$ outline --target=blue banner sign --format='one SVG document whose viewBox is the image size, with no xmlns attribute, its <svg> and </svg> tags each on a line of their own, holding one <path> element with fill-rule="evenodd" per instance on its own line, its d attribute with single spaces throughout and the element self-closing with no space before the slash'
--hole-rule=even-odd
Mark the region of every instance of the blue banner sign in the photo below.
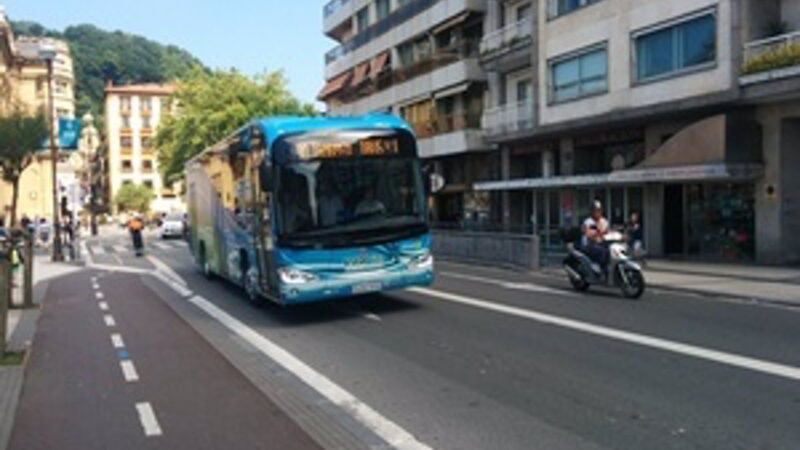
<svg viewBox="0 0 800 450">
<path fill-rule="evenodd" d="M 81 123 L 79 119 L 62 118 L 64 117 L 58 119 L 58 148 L 62 150 L 77 150 L 79 146 L 81 129 Z M 46 150 L 50 148 L 50 140 L 48 136 L 42 143 L 42 148 Z"/>
</svg>

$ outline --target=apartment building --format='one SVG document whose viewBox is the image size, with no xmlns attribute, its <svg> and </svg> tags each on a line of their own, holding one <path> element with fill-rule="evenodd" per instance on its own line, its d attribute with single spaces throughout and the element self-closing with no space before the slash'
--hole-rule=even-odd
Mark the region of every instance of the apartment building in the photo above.
<svg viewBox="0 0 800 450">
<path fill-rule="evenodd" d="M 602 199 L 611 223 L 622 225 L 632 211 L 642 213 L 646 245 L 651 254 L 730 261 L 800 262 L 800 242 L 795 237 L 800 230 L 800 181 L 791 175 L 800 168 L 800 68 L 794 55 L 800 54 L 800 2 L 789 0 L 489 0 L 486 12 L 486 31 L 480 46 L 480 59 L 488 80 L 487 108 L 484 114 L 485 139 L 497 149 L 500 168 L 495 179 L 473 183 L 473 190 L 489 198 L 490 219 L 516 230 L 539 233 L 545 251 L 563 252 L 559 229 L 577 224 L 588 212 L 591 199 Z"/>
<path fill-rule="evenodd" d="M 74 76 L 72 59 L 68 45 L 60 40 L 48 38 L 15 37 L 4 11 L 0 9 L 0 113 L 4 114 L 20 108 L 30 114 L 49 114 L 48 93 L 52 88 L 54 105 L 54 128 L 58 129 L 58 118 L 75 118 Z M 52 183 L 52 168 L 49 150 L 38 153 L 33 163 L 21 174 L 17 208 L 19 218 L 23 215 L 31 217 L 52 217 L 53 210 Z M 63 151 L 59 155 L 59 162 L 57 166 L 57 179 L 62 195 L 66 195 L 69 187 L 76 182 L 76 172 L 81 170 L 79 158 L 75 158 L 73 152 Z M 10 207 L 12 188 L 0 180 L 0 216 L 6 215 Z M 52 84 L 48 86 L 47 63 L 41 58 L 41 49 L 45 46 L 55 49 Z"/>
<path fill-rule="evenodd" d="M 473 195 L 472 184 L 478 180 L 492 179 L 499 168 L 496 157 L 483 137 L 481 124 L 486 88 L 486 76 L 480 65 L 479 46 L 485 22 L 486 0 L 332 0 L 324 7 L 323 32 L 339 44 L 325 55 L 325 85 L 317 97 L 326 103 L 330 115 L 353 115 L 377 112 L 395 113 L 408 121 L 418 136 L 420 154 L 448 179 L 448 186 L 435 198 L 433 212 L 439 221 L 460 221 L 467 211 L 474 215 L 488 213 L 488 203 Z"/>
<path fill-rule="evenodd" d="M 174 91 L 174 87 L 170 85 L 148 84 L 114 86 L 109 84 L 105 90 L 106 143 L 104 147 L 108 177 L 109 198 L 112 203 L 112 214 L 120 213 L 113 201 L 120 188 L 127 184 L 146 186 L 154 192 L 154 198 L 150 209 L 157 213 L 184 212 L 185 208 L 178 187 L 164 183 L 158 168 L 157 152 L 154 146 L 154 141 L 160 120 L 172 111 L 170 97 Z"/>
</svg>

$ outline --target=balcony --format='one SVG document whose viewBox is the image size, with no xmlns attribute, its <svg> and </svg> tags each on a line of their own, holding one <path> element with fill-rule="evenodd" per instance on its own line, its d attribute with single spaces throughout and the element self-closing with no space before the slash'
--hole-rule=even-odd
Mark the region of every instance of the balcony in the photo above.
<svg viewBox="0 0 800 450">
<path fill-rule="evenodd" d="M 480 114 L 469 112 L 443 115 L 439 115 L 429 122 L 423 123 L 411 124 L 417 133 L 419 145 L 419 153 L 421 157 L 426 158 L 458 154 L 473 151 L 487 150 L 488 147 L 482 137 L 480 129 Z"/>
<path fill-rule="evenodd" d="M 744 48 L 744 61 L 742 72 L 741 84 L 745 85 L 768 81 L 800 76 L 800 30 L 747 43 Z"/>
<path fill-rule="evenodd" d="M 489 109 L 485 112 L 483 118 L 483 126 L 487 139 L 493 139 L 502 138 L 502 136 L 519 132 L 531 129 L 535 125 L 534 102 L 529 100 Z"/>
<path fill-rule="evenodd" d="M 331 0 L 323 7 L 323 28 L 325 33 L 329 34 L 336 28 L 344 22 L 350 19 L 353 13 L 352 0 Z"/>
<path fill-rule="evenodd" d="M 420 35 L 430 30 L 432 24 L 445 22 L 466 11 L 483 12 L 486 8 L 486 0 L 409 0 L 396 8 L 384 19 L 374 23 L 339 46 L 326 53 L 325 77 L 330 79 L 350 68 L 355 64 L 391 47 Z M 349 7 L 342 9 L 347 11 L 355 8 L 356 0 L 350 0 Z M 429 20 L 410 20 L 424 13 Z"/>
<path fill-rule="evenodd" d="M 531 45 L 534 41 L 534 27 L 532 18 L 527 18 L 486 34 L 480 42 L 480 56 L 482 63 L 486 66 L 505 66 L 509 69 L 530 64 L 532 56 L 530 51 Z M 496 67 L 499 69 L 504 67 Z"/>
</svg>

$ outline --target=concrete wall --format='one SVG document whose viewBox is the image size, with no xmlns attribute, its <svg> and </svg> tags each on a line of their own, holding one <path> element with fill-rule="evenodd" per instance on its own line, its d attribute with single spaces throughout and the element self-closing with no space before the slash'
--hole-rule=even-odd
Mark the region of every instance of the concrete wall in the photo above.
<svg viewBox="0 0 800 450">
<path fill-rule="evenodd" d="M 787 23 L 791 29 L 796 30 L 800 30 L 800 3 L 796 0 L 781 0 L 781 17 L 783 21 Z"/>
<path fill-rule="evenodd" d="M 800 117 L 781 120 L 781 160 L 783 187 L 780 197 L 782 212 L 780 217 L 783 241 L 781 262 L 788 263 L 800 263 L 800 240 L 797 236 L 800 232 L 800 179 L 796 172 L 800 166 Z"/>
<path fill-rule="evenodd" d="M 470 262 L 477 262 L 496 265 L 511 266 L 534 270 L 540 268 L 540 252 L 539 237 L 535 235 L 522 235 L 491 233 L 480 233 L 453 231 L 444 231 L 434 230 L 433 235 L 433 252 L 435 257 Z"/>
<path fill-rule="evenodd" d="M 557 18 L 548 19 L 546 2 L 541 2 L 538 27 L 540 47 L 539 87 L 542 97 L 540 104 L 540 124 L 547 125 L 599 115 L 621 109 L 641 107 L 728 90 L 736 86 L 737 80 L 735 74 L 738 70 L 733 51 L 738 45 L 731 45 L 734 13 L 731 0 L 680 0 L 658 1 L 624 0 L 605 0 Z M 636 31 L 707 8 L 717 8 L 717 64 L 709 69 L 653 82 L 636 84 L 633 71 L 631 34 Z M 608 44 L 608 93 L 564 103 L 551 104 L 549 100 L 549 60 L 603 42 Z"/>
</svg>

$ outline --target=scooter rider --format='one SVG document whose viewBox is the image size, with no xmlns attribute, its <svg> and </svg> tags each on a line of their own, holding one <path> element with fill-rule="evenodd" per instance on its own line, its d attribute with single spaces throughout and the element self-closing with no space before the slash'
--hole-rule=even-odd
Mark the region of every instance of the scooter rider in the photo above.
<svg viewBox="0 0 800 450">
<path fill-rule="evenodd" d="M 596 263 L 601 266 L 603 274 L 605 275 L 609 260 L 609 249 L 603 242 L 604 237 L 609 230 L 609 224 L 603 215 L 603 209 L 602 204 L 599 200 L 595 200 L 592 205 L 591 215 L 584 220 L 581 228 L 582 234 L 582 249 L 585 254 Z"/>
</svg>

